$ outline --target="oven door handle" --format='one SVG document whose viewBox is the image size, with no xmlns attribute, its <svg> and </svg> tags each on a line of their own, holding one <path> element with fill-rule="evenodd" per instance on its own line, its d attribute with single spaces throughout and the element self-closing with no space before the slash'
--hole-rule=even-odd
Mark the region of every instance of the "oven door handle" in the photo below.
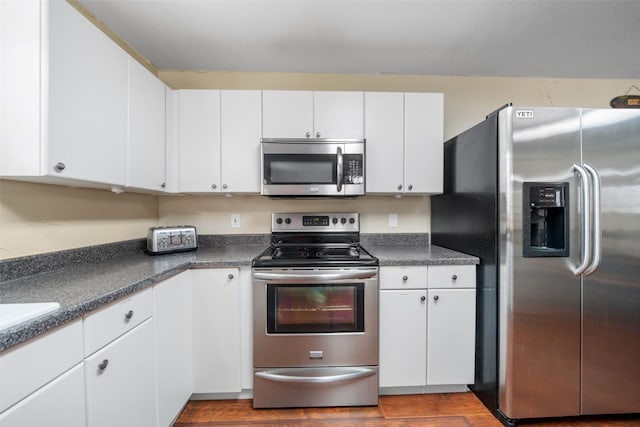
<svg viewBox="0 0 640 427">
<path fill-rule="evenodd" d="M 325 273 L 305 273 L 301 274 L 297 273 L 283 273 L 261 272 L 254 272 L 253 277 L 258 280 L 273 281 L 284 283 L 290 282 L 294 283 L 326 282 L 344 280 L 349 280 L 368 279 L 374 277 L 378 274 L 377 271 L 353 271 L 351 272 Z"/>
<path fill-rule="evenodd" d="M 283 369 L 279 369 L 268 371 L 256 372 L 255 376 L 269 381 L 291 383 L 322 384 L 327 384 L 351 381 L 376 375 L 376 370 L 362 367 L 354 367 L 341 369 L 342 373 L 331 375 L 318 376 L 286 375 L 293 372 L 291 370 Z M 309 372 L 317 372 L 312 367 Z M 296 372 L 299 373 L 304 373 L 304 370 Z"/>
</svg>

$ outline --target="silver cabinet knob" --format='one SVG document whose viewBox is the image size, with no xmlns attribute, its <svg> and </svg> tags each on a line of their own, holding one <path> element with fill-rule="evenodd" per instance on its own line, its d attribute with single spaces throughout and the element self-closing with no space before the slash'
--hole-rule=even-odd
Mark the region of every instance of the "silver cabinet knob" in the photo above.
<svg viewBox="0 0 640 427">
<path fill-rule="evenodd" d="M 217 185 L 216 184 L 212 184 L 211 187 L 212 189 L 216 189 L 217 187 Z"/>
<path fill-rule="evenodd" d="M 107 367 L 109 363 L 109 360 L 107 359 L 105 359 L 100 363 L 98 365 L 99 370 L 104 371 Z"/>
<path fill-rule="evenodd" d="M 234 279 L 234 275 L 232 274 L 228 274 L 228 279 L 230 280 Z"/>
<path fill-rule="evenodd" d="M 134 313 L 134 312 L 135 311 L 131 310 L 124 314 L 126 315 L 124 316 L 126 321 L 128 321 L 133 317 Z"/>
<path fill-rule="evenodd" d="M 166 189 L 166 183 L 164 182 L 162 183 L 161 183 L 160 187 L 164 189 L 165 187 Z"/>
<path fill-rule="evenodd" d="M 426 296 L 421 296 L 420 299 L 421 302 L 424 302 L 426 300 Z"/>
<path fill-rule="evenodd" d="M 439 297 L 440 296 L 436 295 L 433 297 L 434 301 L 438 301 L 439 299 Z"/>
<path fill-rule="evenodd" d="M 227 189 L 228 187 L 228 185 L 227 184 L 223 184 L 222 187 L 223 189 Z"/>
<path fill-rule="evenodd" d="M 54 171 L 58 173 L 61 173 L 66 167 L 66 165 L 62 162 L 58 162 L 54 167 Z"/>
<path fill-rule="evenodd" d="M 321 137 L 321 133 L 320 132 L 316 132 L 316 138 L 320 138 Z"/>
<path fill-rule="evenodd" d="M 402 186 L 403 188 L 402 184 L 399 184 L 397 187 L 398 190 L 402 190 Z"/>
<path fill-rule="evenodd" d="M 454 274 L 452 277 L 452 280 L 455 281 L 456 281 L 458 277 L 456 277 L 458 276 Z"/>
<path fill-rule="evenodd" d="M 408 187 L 408 190 L 412 190 L 413 188 L 414 187 L 410 184 Z"/>
<path fill-rule="evenodd" d="M 406 275 L 402 277 L 402 279 L 405 283 L 408 279 L 408 275 L 407 277 Z"/>
<path fill-rule="evenodd" d="M 311 136 L 311 133 L 310 132 L 306 132 L 305 136 L 308 138 L 312 137 Z"/>
</svg>

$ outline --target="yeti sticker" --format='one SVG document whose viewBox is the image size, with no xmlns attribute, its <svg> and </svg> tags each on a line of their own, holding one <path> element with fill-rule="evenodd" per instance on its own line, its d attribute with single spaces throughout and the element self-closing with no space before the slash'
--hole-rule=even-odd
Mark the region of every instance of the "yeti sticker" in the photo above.
<svg viewBox="0 0 640 427">
<path fill-rule="evenodd" d="M 533 119 L 534 117 L 534 111 L 532 110 L 515 110 L 515 117 L 519 119 Z"/>
</svg>

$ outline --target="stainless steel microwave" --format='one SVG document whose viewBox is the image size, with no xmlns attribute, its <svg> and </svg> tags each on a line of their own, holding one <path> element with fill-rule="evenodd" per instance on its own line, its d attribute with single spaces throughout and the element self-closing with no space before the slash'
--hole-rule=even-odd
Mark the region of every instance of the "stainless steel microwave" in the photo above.
<svg viewBox="0 0 640 427">
<path fill-rule="evenodd" d="M 331 196 L 336 197 L 365 195 L 365 140 L 313 139 L 273 139 L 262 138 L 261 143 L 261 174 L 262 178 L 261 195 L 295 197 Z"/>
</svg>

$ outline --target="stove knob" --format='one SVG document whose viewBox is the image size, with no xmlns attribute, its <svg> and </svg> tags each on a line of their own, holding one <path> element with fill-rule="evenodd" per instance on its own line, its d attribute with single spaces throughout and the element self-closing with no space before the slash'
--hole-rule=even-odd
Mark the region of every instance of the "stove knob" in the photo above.
<svg viewBox="0 0 640 427">
<path fill-rule="evenodd" d="M 284 223 L 283 222 L 282 218 L 277 218 L 276 221 L 276 223 L 280 225 L 280 224 Z"/>
<path fill-rule="evenodd" d="M 290 218 L 286 218 L 285 221 L 285 222 L 287 225 L 291 224 L 291 220 Z"/>
<path fill-rule="evenodd" d="M 333 217 L 332 222 L 333 224 L 337 224 L 338 223 L 338 219 L 337 217 Z"/>
<path fill-rule="evenodd" d="M 350 218 L 349 221 L 350 224 L 354 224 L 355 223 L 355 219 L 354 218 Z"/>
<path fill-rule="evenodd" d="M 347 220 L 345 219 L 347 218 L 342 217 L 340 221 L 342 223 L 340 224 L 345 224 Z"/>
</svg>

